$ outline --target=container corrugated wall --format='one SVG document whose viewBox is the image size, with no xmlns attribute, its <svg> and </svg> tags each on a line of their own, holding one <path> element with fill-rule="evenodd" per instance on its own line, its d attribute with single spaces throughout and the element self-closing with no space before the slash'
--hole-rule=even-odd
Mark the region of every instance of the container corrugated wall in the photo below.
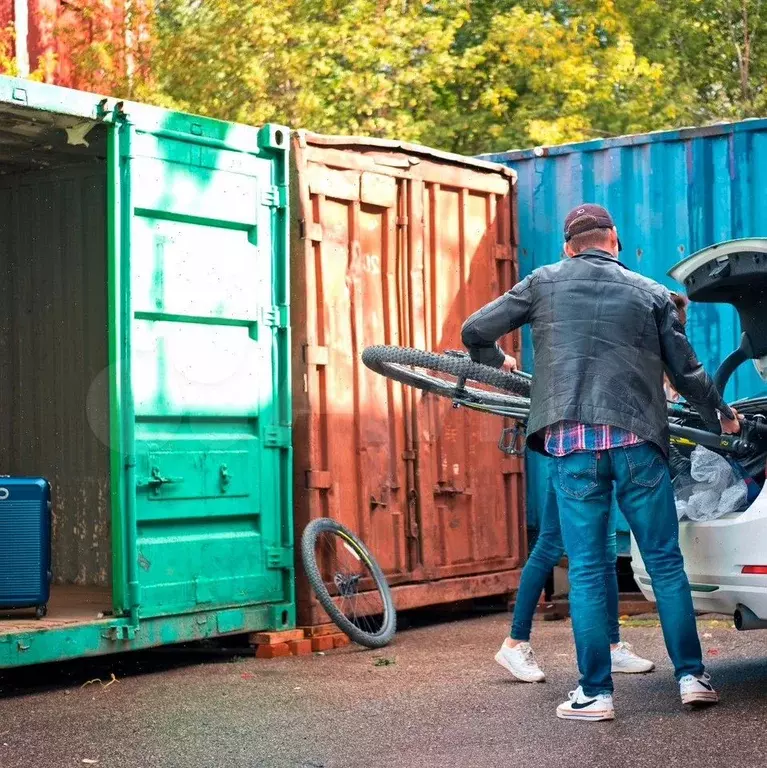
<svg viewBox="0 0 767 768">
<path fill-rule="evenodd" d="M 512 174 L 499 167 L 392 142 L 324 137 L 298 132 L 294 141 L 293 216 L 297 221 L 293 238 L 292 283 L 295 492 L 295 517 L 298 535 L 312 518 L 332 516 L 361 534 L 387 573 L 399 609 L 507 592 L 515 587 L 526 550 L 522 464 L 496 448 L 503 422 L 495 417 L 455 411 L 449 402 L 436 402 L 366 370 L 359 357 L 364 346 L 383 343 L 439 350 L 460 347 L 460 326 L 467 315 L 512 285 L 517 275 Z M 298 580 L 298 623 L 315 624 L 326 620 L 303 580 Z"/>
<path fill-rule="evenodd" d="M 520 275 L 557 259 L 562 251 L 562 222 L 569 209 L 583 200 L 606 205 L 615 218 L 624 248 L 621 258 L 628 266 L 672 288 L 680 289 L 666 274 L 669 268 L 687 255 L 716 242 L 736 238 L 767 235 L 767 120 L 754 120 L 699 129 L 690 129 L 483 156 L 487 159 L 508 165 L 518 173 Z M 739 344 L 739 324 L 733 308 L 702 304 L 690 306 L 687 334 L 710 372 Z M 751 365 L 742 366 L 726 389 L 728 400 L 751 395 L 767 390 Z M 529 518 L 534 521 L 540 492 L 535 458 L 528 463 Z M 524 359 L 529 370 L 532 363 L 532 347 L 526 343 Z"/>
<path fill-rule="evenodd" d="M 107 178 L 101 165 L 13 176 L 0 180 L 0 277 L 0 308 L 2 328 L 0 335 L 0 474 L 37 474 L 50 479 L 54 493 L 53 570 L 57 582 L 111 587 L 110 508 L 107 379 L 105 184 Z"/>
</svg>

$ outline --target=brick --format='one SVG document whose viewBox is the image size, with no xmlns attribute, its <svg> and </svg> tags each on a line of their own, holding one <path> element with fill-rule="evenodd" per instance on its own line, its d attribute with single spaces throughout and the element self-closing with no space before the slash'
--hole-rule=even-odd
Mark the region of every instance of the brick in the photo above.
<svg viewBox="0 0 767 768">
<path fill-rule="evenodd" d="M 312 638 L 311 642 L 312 652 L 323 652 L 331 650 L 334 648 L 334 641 L 332 636 L 323 636 Z"/>
<path fill-rule="evenodd" d="M 303 630 L 288 630 L 277 632 L 263 632 L 250 634 L 249 639 L 250 644 L 255 646 L 266 645 L 274 645 L 286 643 L 296 640 L 302 640 L 305 636 Z"/>
<path fill-rule="evenodd" d="M 338 633 L 338 629 L 335 624 L 326 624 L 315 626 L 302 628 L 306 637 L 311 638 L 336 634 Z"/>
<path fill-rule="evenodd" d="M 256 650 L 256 658 L 267 659 L 290 656 L 291 652 L 289 645 L 286 643 L 278 643 L 280 644 L 269 645 L 263 644 L 258 646 Z"/>
<path fill-rule="evenodd" d="M 312 643 L 310 639 L 303 639 L 301 640 L 294 640 L 289 642 L 288 644 L 291 654 L 295 656 L 302 655 L 306 655 L 312 653 Z"/>
<path fill-rule="evenodd" d="M 341 648 L 349 646 L 351 642 L 348 636 L 344 634 L 337 634 L 332 636 L 335 649 Z"/>
</svg>

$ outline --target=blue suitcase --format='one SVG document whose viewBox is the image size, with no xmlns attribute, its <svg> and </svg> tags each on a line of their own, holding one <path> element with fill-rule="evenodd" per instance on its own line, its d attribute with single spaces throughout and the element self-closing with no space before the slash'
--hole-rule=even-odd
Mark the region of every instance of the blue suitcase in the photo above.
<svg viewBox="0 0 767 768">
<path fill-rule="evenodd" d="M 37 619 L 46 616 L 50 594 L 51 574 L 51 491 L 49 483 L 45 479 L 0 476 L 0 609 L 35 608 Z"/>
</svg>

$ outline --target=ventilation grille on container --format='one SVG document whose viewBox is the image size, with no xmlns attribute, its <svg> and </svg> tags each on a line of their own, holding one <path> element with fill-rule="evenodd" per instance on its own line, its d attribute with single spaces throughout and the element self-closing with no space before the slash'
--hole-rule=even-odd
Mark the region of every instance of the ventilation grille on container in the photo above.
<svg viewBox="0 0 767 768">
<path fill-rule="evenodd" d="M 30 501 L 5 501 L 0 504 L 0 604 L 15 600 L 34 599 L 41 591 L 42 555 L 40 514 L 40 500 Z"/>
</svg>

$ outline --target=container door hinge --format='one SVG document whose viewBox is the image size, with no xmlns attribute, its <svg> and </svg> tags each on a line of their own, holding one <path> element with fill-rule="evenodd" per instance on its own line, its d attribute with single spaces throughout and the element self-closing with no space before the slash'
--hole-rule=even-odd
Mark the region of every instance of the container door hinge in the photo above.
<svg viewBox="0 0 767 768">
<path fill-rule="evenodd" d="M 495 260 L 500 261 L 509 261 L 513 259 L 513 254 L 512 247 L 508 244 L 496 244 L 494 247 L 494 256 Z"/>
<path fill-rule="evenodd" d="M 322 366 L 328 365 L 329 359 L 329 352 L 328 347 L 312 345 L 306 344 L 308 345 L 304 345 L 304 360 L 307 365 Z"/>
<path fill-rule="evenodd" d="M 266 549 L 266 563 L 268 569 L 274 569 L 285 570 L 293 568 L 294 558 L 294 554 L 292 548 L 280 547 L 271 547 Z"/>
<path fill-rule="evenodd" d="M 321 470 L 308 470 L 306 473 L 306 488 L 314 490 L 328 490 L 332 488 L 332 476 L 329 471 Z"/>
<path fill-rule="evenodd" d="M 299 231 L 300 239 L 309 240 L 313 242 L 322 242 L 323 236 L 323 231 L 321 223 L 309 223 L 304 219 L 299 220 Z"/>
<path fill-rule="evenodd" d="M 292 431 L 290 426 L 273 426 L 265 429 L 264 434 L 264 441 L 265 447 L 269 448 L 286 449 L 291 447 L 292 441 Z"/>
<path fill-rule="evenodd" d="M 281 328 L 288 328 L 290 319 L 289 314 L 289 305 L 274 305 L 272 306 L 263 308 L 261 314 L 261 320 L 262 324 L 268 327 Z"/>
<path fill-rule="evenodd" d="M 262 202 L 267 206 L 279 209 L 283 209 L 287 207 L 287 187 L 284 185 L 273 185 L 264 190 Z"/>
</svg>

